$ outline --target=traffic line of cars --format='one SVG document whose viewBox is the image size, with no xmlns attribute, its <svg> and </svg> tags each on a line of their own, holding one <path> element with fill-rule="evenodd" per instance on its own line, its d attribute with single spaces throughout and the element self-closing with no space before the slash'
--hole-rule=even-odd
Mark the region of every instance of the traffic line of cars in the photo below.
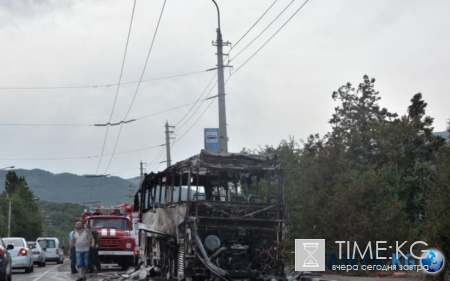
<svg viewBox="0 0 450 281">
<path fill-rule="evenodd" d="M 0 281 L 11 281 L 12 269 L 24 269 L 26 273 L 33 272 L 35 263 L 40 267 L 45 267 L 47 262 L 53 261 L 60 265 L 64 261 L 63 252 L 64 247 L 60 243 L 58 239 L 54 237 L 42 237 L 32 242 L 27 242 L 24 238 L 16 237 L 0 238 Z"/>
</svg>

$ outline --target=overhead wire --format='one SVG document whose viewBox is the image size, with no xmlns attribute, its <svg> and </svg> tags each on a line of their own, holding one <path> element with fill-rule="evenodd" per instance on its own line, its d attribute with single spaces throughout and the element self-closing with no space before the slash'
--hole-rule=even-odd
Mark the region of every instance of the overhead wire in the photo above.
<svg viewBox="0 0 450 281">
<path fill-rule="evenodd" d="M 97 158 L 101 156 L 99 155 L 92 155 L 90 156 L 85 156 L 65 157 L 58 157 L 38 158 L 0 158 L 0 160 L 4 161 L 8 160 L 9 161 L 43 161 L 64 160 L 71 160 L 86 159 Z M 165 144 L 160 144 L 162 145 L 158 145 L 144 148 L 137 149 L 118 152 L 115 154 L 126 154 L 136 152 L 153 149 L 158 147 L 165 146 Z M 111 154 L 105 154 L 102 156 L 109 156 L 113 154 Z"/>
<path fill-rule="evenodd" d="M 174 141 L 173 145 L 174 145 L 187 134 L 206 112 L 209 108 L 216 98 L 217 97 L 214 97 L 205 109 L 192 125 L 175 141 Z"/>
<path fill-rule="evenodd" d="M 200 108 L 206 100 L 211 99 L 209 96 L 214 88 L 217 84 L 218 82 L 216 81 L 208 92 L 208 93 L 205 99 L 203 99 L 199 105 L 197 107 L 195 111 L 193 111 L 193 113 L 178 127 L 174 126 L 176 127 L 175 132 L 177 132 L 187 124 L 192 118 L 195 114 Z M 210 84 L 205 88 L 205 90 L 203 94 L 202 92 L 202 97 L 208 88 Z M 192 107 L 191 110 L 193 109 Z"/>
<path fill-rule="evenodd" d="M 153 37 L 147 56 L 143 70 L 139 81 L 142 81 L 143 77 L 145 73 L 148 61 L 153 48 L 154 43 L 159 29 L 160 24 L 164 11 L 166 3 L 166 0 L 164 0 L 157 24 Z M 112 155 L 106 168 L 104 174 L 106 174 L 112 162 L 121 134 L 123 126 L 123 123 L 121 123 L 119 131 L 114 147 Z M 139 82 L 135 91 L 133 98 L 125 116 L 122 120 L 126 120 L 131 110 L 133 104 L 137 95 L 141 83 Z"/>
<path fill-rule="evenodd" d="M 241 54 L 251 45 L 270 27 L 284 12 L 288 9 L 295 0 L 292 0 L 275 18 L 275 19 L 270 22 L 268 26 L 267 26 L 249 43 L 240 51 L 232 58 L 234 59 L 229 59 L 228 63 L 232 61 Z"/>
<path fill-rule="evenodd" d="M 164 113 L 175 110 L 181 108 L 191 105 L 195 105 L 198 101 L 194 101 L 196 102 L 193 102 L 179 106 L 165 110 L 154 113 L 147 115 L 136 118 L 135 119 L 136 121 L 147 118 Z M 206 98 L 202 100 L 199 100 L 201 101 L 207 100 Z"/>
<path fill-rule="evenodd" d="M 40 86 L 41 87 L 36 86 L 30 87 L 0 87 L 0 90 L 42 90 L 65 89 L 74 89 L 89 88 L 93 88 L 110 87 L 119 85 L 118 83 L 114 83 L 112 84 L 87 85 L 81 86 L 50 86 L 46 87 Z M 141 80 L 143 81 L 135 81 L 123 82 L 120 84 L 121 86 L 129 84 L 135 84 L 139 83 L 155 81 L 160 80 L 175 78 L 184 76 L 188 76 L 201 73 L 206 73 L 207 71 L 208 70 L 204 70 L 200 71 L 196 71 L 187 73 L 177 74 L 166 76 L 152 78 Z"/>
<path fill-rule="evenodd" d="M 188 114 L 192 111 L 195 106 L 196 105 L 207 90 L 211 83 L 213 82 L 217 75 L 217 71 L 216 70 L 215 74 L 205 88 L 194 104 L 192 106 L 186 113 L 174 126 L 177 127 L 180 122 L 185 119 Z"/>
<path fill-rule="evenodd" d="M 275 0 L 266 10 L 249 29 L 242 35 L 240 39 L 238 39 L 236 43 L 231 47 L 230 52 L 236 47 L 239 43 L 258 23 L 269 11 L 274 5 L 278 0 Z M 181 119 L 175 124 L 176 130 L 177 131 L 181 129 L 194 115 L 193 113 L 180 127 L 177 127 L 180 122 L 192 111 L 196 104 L 196 102 Z M 210 106 L 213 103 L 211 102 L 205 110 L 189 129 L 178 139 L 174 140 L 174 144 L 186 134 L 198 121 L 203 115 Z M 206 91 L 213 80 L 216 77 L 217 73 L 217 71 L 215 75 L 212 79 L 199 98 L 200 99 Z M 214 87 L 217 83 L 217 80 L 213 87 L 209 92 L 207 96 L 208 97 Z M 202 103 L 197 109 L 198 110 L 203 103 L 203 102 L 207 100 L 209 98 L 205 99 L 204 99 Z M 229 61 L 229 56 L 227 58 Z"/>
<path fill-rule="evenodd" d="M 263 48 L 275 37 L 278 33 L 301 9 L 307 4 L 309 0 L 306 0 L 292 15 L 274 34 L 255 52 L 241 65 L 232 73 L 232 77 L 234 75 L 244 66 Z"/>
<path fill-rule="evenodd" d="M 161 114 L 188 106 L 197 104 L 200 101 L 204 101 L 208 99 L 206 97 L 205 99 L 199 100 L 182 105 L 171 108 L 150 114 L 142 116 L 129 120 L 116 123 L 94 124 L 67 124 L 63 123 L 59 124 L 53 123 L 0 123 L 0 126 L 53 126 L 58 127 L 56 126 L 63 127 L 92 127 L 107 126 L 111 126 L 120 125 L 120 123 L 130 123 L 136 121 L 137 121 Z"/>
<path fill-rule="evenodd" d="M 117 84 L 117 88 L 112 108 L 110 116 L 108 123 L 110 123 L 114 112 L 121 83 L 123 72 L 124 67 L 127 54 L 128 47 L 134 16 L 135 9 L 136 5 L 136 0 L 134 0 L 133 5 L 129 27 L 127 37 L 121 68 L 120 73 L 119 80 Z M 102 147 L 101 155 L 97 166 L 95 174 L 97 174 L 101 164 L 105 148 L 108 135 L 110 126 L 106 126 L 106 131 Z M 91 199 L 92 193 L 94 188 L 91 188 L 90 191 L 89 200 Z M 103 178 L 101 178 L 100 182 L 100 186 L 103 182 Z M 94 185 L 96 179 L 94 177 L 93 182 Z"/>
<path fill-rule="evenodd" d="M 153 166 L 154 166 L 156 162 L 157 163 L 162 156 L 163 153 L 165 149 L 165 147 L 163 147 L 158 153 L 154 159 L 148 164 L 147 163 L 145 168 L 150 167 L 149 170 L 151 170 Z"/>
<path fill-rule="evenodd" d="M 63 123 L 59 124 L 53 123 L 0 123 L 0 126 L 44 126 L 63 127 L 91 127 L 96 126 L 93 124 L 67 124 Z"/>
<path fill-rule="evenodd" d="M 215 96 L 205 109 L 190 127 L 179 137 L 173 142 L 173 146 L 187 134 L 198 122 L 201 118 L 207 111 L 214 101 Z M 275 0 L 263 14 L 238 41 L 234 46 L 236 46 L 264 16 L 273 6 L 278 0 Z M 215 75 L 202 93 L 199 98 L 194 104 L 181 119 L 177 122 L 175 126 L 179 124 L 183 120 L 185 119 L 187 115 L 191 112 L 200 99 L 204 94 L 216 75 Z M 264 32 L 280 17 L 295 0 L 292 0 L 287 6 L 254 40 L 248 45 L 244 49 L 244 50 L 251 44 Z M 309 0 L 307 0 L 300 9 L 296 11 L 292 17 L 273 35 L 268 41 L 270 41 L 281 29 Z M 158 162 L 162 155 L 163 148 L 153 162 L 157 162 L 153 166 Z M 181 129 L 193 116 L 193 113 L 177 130 Z M 198 108 L 209 98 L 205 98 L 202 102 Z M 214 87 L 212 87 L 207 96 L 208 97 Z M 158 167 L 163 162 L 159 162 Z M 232 77 L 230 76 L 225 83 Z M 244 51 L 242 50 L 238 55 Z M 255 55 L 255 53 L 250 59 Z M 218 83 L 216 82 L 214 86 Z M 267 42 L 263 46 L 267 43 Z"/>
<path fill-rule="evenodd" d="M 122 62 L 119 79 L 113 105 L 108 123 L 110 123 L 114 112 L 120 87 L 124 67 L 126 58 L 129 41 L 133 22 L 135 9 L 136 5 L 136 0 L 134 0 L 130 23 L 127 37 L 125 49 Z M 102 156 L 103 156 L 109 130 L 109 126 L 107 126 L 106 132 L 102 148 L 102 150 L 98 165 L 95 174 L 97 174 L 102 160 Z"/>
<path fill-rule="evenodd" d="M 278 0 L 275 0 L 258 19 L 241 37 L 242 38 L 238 39 L 236 43 L 232 45 L 232 46 L 229 51 L 230 54 L 231 52 L 241 41 L 258 23 L 269 11 L 274 5 Z M 230 61 L 229 57 L 229 53 L 227 57 L 228 62 Z M 227 64 L 228 66 L 228 63 Z"/>
</svg>

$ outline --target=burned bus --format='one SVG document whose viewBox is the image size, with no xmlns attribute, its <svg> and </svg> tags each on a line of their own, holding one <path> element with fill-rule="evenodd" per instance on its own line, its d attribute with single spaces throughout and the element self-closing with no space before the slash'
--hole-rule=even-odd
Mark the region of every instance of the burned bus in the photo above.
<svg viewBox="0 0 450 281">
<path fill-rule="evenodd" d="M 171 166 L 162 172 L 146 174 L 140 190 L 139 206 L 141 211 L 140 236 L 141 260 L 147 265 L 154 266 L 164 279 L 193 280 L 281 280 L 285 279 L 283 254 L 284 230 L 284 209 L 283 178 L 281 167 L 276 155 L 262 155 L 201 151 L 200 154 Z"/>
</svg>

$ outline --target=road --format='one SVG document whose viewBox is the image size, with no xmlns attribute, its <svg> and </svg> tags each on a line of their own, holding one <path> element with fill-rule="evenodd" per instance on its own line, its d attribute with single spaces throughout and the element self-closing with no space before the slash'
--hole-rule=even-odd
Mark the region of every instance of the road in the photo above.
<svg viewBox="0 0 450 281">
<path fill-rule="evenodd" d="M 47 263 L 45 267 L 39 267 L 35 264 L 33 273 L 25 273 L 24 270 L 13 270 L 12 281 L 58 281 L 75 280 L 78 278 L 77 274 L 72 274 L 70 270 L 70 259 L 65 259 L 63 264 L 58 265 L 55 263 Z M 94 281 L 98 281 L 103 280 L 108 277 L 111 277 L 119 273 L 125 273 L 122 271 L 120 271 L 120 267 L 101 264 L 104 270 L 100 273 L 94 274 L 87 274 L 88 280 Z"/>
</svg>

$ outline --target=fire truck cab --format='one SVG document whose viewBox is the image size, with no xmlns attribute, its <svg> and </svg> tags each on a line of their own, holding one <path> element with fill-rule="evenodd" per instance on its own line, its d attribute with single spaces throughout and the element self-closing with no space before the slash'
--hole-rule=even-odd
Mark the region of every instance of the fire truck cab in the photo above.
<svg viewBox="0 0 450 281">
<path fill-rule="evenodd" d="M 92 230 L 96 230 L 99 234 L 100 240 L 99 254 L 100 262 L 105 263 L 116 263 L 124 270 L 128 269 L 129 266 L 134 264 L 136 243 L 135 237 L 133 237 L 133 206 L 125 204 L 110 208 L 105 208 L 97 206 L 91 207 L 91 209 L 83 213 L 82 218 L 85 225 L 89 225 Z"/>
</svg>

